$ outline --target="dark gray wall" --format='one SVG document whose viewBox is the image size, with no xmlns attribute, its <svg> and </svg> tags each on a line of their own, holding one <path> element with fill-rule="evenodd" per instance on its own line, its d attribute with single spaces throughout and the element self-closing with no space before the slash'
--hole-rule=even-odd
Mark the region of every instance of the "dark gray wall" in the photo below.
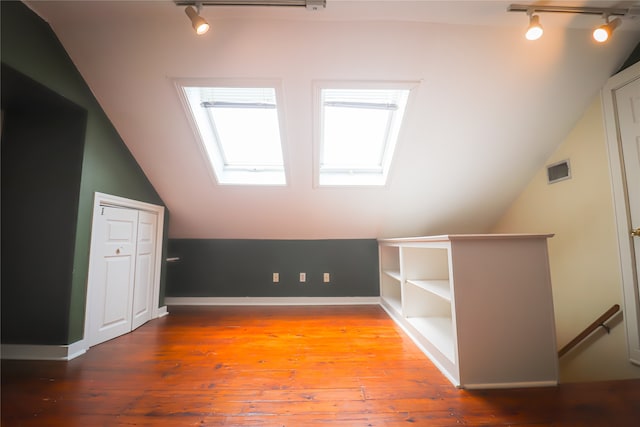
<svg viewBox="0 0 640 427">
<path fill-rule="evenodd" d="M 180 257 L 180 261 L 168 266 L 166 295 L 174 297 L 290 297 L 294 296 L 319 297 L 379 296 L 378 248 L 376 239 L 334 240 L 280 240 L 170 239 L 169 244 L 169 256 Z M 322 283 L 323 272 L 331 273 L 331 284 Z M 280 273 L 280 283 L 274 284 L 271 277 L 274 272 Z M 306 272 L 307 283 L 299 283 L 299 272 Z"/>
</svg>

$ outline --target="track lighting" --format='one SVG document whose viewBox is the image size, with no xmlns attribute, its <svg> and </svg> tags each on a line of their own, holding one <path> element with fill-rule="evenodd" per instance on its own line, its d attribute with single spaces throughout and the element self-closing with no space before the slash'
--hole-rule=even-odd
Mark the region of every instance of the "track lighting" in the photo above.
<svg viewBox="0 0 640 427">
<path fill-rule="evenodd" d="M 614 30 L 619 26 L 621 22 L 620 18 L 617 18 L 609 22 L 608 18 L 609 17 L 605 16 L 605 24 L 600 26 L 593 31 L 593 37 L 595 41 L 599 43 L 603 43 L 607 41 L 611 36 Z"/>
<path fill-rule="evenodd" d="M 599 15 L 604 17 L 606 23 L 595 29 L 593 33 L 593 37 L 597 42 L 603 43 L 608 40 L 613 32 L 622 22 L 620 18 L 609 21 L 609 16 L 636 16 L 640 15 L 638 8 L 608 8 L 588 7 L 570 6 L 548 5 L 525 5 L 511 4 L 507 9 L 508 12 L 525 12 L 529 17 L 529 24 L 525 36 L 529 40 L 536 40 L 542 36 L 543 32 L 539 16 L 535 13 L 565 13 L 580 14 Z"/>
<path fill-rule="evenodd" d="M 193 6 L 188 6 L 185 8 L 185 12 L 190 19 L 193 27 L 196 32 L 196 34 L 201 35 L 207 33 L 210 27 L 208 23 L 205 19 L 200 16 L 202 5 L 201 3 L 196 3 L 196 9 L 193 8 Z"/>
<path fill-rule="evenodd" d="M 207 6 L 272 6 L 295 7 L 305 7 L 309 10 L 316 11 L 326 8 L 326 0 L 203 0 L 199 1 L 193 0 L 174 0 L 175 4 L 179 6 L 191 6 L 199 4 Z"/>
<path fill-rule="evenodd" d="M 526 32 L 525 36 L 527 40 L 536 40 L 540 38 L 543 34 L 543 29 L 540 23 L 539 16 L 535 15 L 532 12 L 528 14 L 530 19 L 529 21 L 529 25 Z"/>
<path fill-rule="evenodd" d="M 206 33 L 210 27 L 207 21 L 199 15 L 203 5 L 212 6 L 287 6 L 304 7 L 308 10 L 313 11 L 318 11 L 326 8 L 326 0 L 204 0 L 200 1 L 190 0 L 173 0 L 177 6 L 186 6 L 185 12 L 190 19 L 193 27 L 198 35 L 202 35 Z"/>
</svg>

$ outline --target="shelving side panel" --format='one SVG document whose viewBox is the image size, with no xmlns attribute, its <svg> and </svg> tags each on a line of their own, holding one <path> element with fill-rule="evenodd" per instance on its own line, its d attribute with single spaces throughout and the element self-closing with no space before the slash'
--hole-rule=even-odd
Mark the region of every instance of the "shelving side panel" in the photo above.
<svg viewBox="0 0 640 427">
<path fill-rule="evenodd" d="M 391 308 L 393 308 L 398 314 L 402 314 L 402 296 L 401 281 L 387 274 L 382 274 L 380 278 L 381 282 L 381 298 L 385 300 Z"/>
<path fill-rule="evenodd" d="M 396 245 L 379 244 L 380 288 L 380 294 L 381 298 L 388 308 L 394 311 L 400 316 L 402 312 L 402 294 L 401 285 L 402 281 L 400 267 L 400 248 Z"/>
<path fill-rule="evenodd" d="M 466 240 L 455 243 L 452 247 L 453 277 L 455 292 L 454 307 L 461 380 L 463 384 L 483 385 L 492 384 L 533 384 L 558 382 L 558 365 L 553 307 L 546 238 L 534 239 L 513 239 L 506 240 Z"/>
</svg>

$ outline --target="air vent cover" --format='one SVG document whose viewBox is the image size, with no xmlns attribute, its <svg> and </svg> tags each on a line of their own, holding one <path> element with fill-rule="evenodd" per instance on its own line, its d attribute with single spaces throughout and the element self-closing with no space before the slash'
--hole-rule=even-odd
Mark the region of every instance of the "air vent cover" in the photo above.
<svg viewBox="0 0 640 427">
<path fill-rule="evenodd" d="M 554 183 L 571 178 L 569 160 L 567 159 L 547 166 L 547 173 L 548 183 L 550 184 Z"/>
</svg>

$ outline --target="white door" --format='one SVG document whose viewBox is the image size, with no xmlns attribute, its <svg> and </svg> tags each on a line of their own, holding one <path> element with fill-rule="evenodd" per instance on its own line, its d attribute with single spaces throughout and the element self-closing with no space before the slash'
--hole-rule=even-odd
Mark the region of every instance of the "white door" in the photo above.
<svg viewBox="0 0 640 427">
<path fill-rule="evenodd" d="M 135 329 L 152 318 L 153 305 L 153 289 L 155 269 L 155 259 L 157 215 L 149 212 L 140 211 L 138 215 L 137 236 L 137 244 L 135 268 L 136 272 L 135 277 L 132 310 L 132 329 Z"/>
<path fill-rule="evenodd" d="M 634 236 L 634 244 L 636 271 L 640 271 L 640 152 L 640 78 L 639 78 L 616 90 L 616 101 L 618 113 L 620 137 L 627 188 L 628 203 L 632 229 Z"/>
<path fill-rule="evenodd" d="M 156 258 L 157 214 L 125 208 L 101 206 L 99 215 L 94 224 L 94 242 L 92 246 L 97 253 L 93 255 L 91 278 L 93 285 L 90 295 L 90 301 L 88 345 L 92 346 L 127 333 L 143 324 L 152 318 L 153 310 L 153 295 L 156 271 L 155 266 Z"/>
<path fill-rule="evenodd" d="M 133 295 L 135 275 L 136 245 L 138 221 L 138 212 L 134 210 L 106 207 L 101 207 L 101 213 L 94 225 L 96 259 L 94 276 L 94 287 L 92 291 L 91 312 L 86 314 L 91 317 L 89 339 L 89 347 L 129 332 L 131 328 L 132 313 L 131 306 Z"/>
<path fill-rule="evenodd" d="M 629 357 L 631 362 L 640 365 L 640 290 L 638 280 L 638 272 L 640 272 L 640 236 L 635 236 L 640 226 L 640 63 L 636 63 L 610 78 L 603 90 L 603 102 L 612 185 L 622 281 L 624 316 L 627 338 Z"/>
<path fill-rule="evenodd" d="M 631 300 L 636 304 L 640 303 L 640 288 L 637 274 L 640 270 L 640 78 L 639 78 L 616 90 L 615 96 L 619 123 L 620 143 L 626 181 L 629 215 L 630 228 L 629 232 L 633 237 L 632 245 L 633 249 L 633 261 L 636 273 L 634 295 L 629 292 L 627 299 Z M 631 345 L 631 360 L 640 364 L 640 337 L 636 336 L 636 345 Z M 636 320 L 639 324 L 635 328 L 640 336 L 640 313 L 636 313 Z"/>
</svg>

